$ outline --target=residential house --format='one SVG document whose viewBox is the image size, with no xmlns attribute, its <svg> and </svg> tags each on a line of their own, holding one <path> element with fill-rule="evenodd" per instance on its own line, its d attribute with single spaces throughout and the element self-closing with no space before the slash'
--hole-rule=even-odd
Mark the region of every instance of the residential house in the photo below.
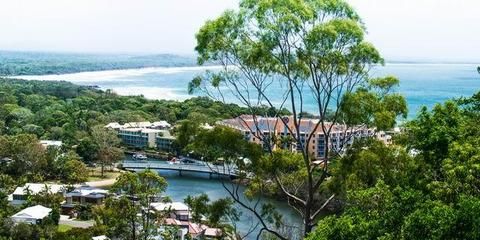
<svg viewBox="0 0 480 240">
<path fill-rule="evenodd" d="M 142 128 L 125 128 L 123 129 L 119 129 L 118 131 L 118 135 L 121 139 L 124 144 L 134 147 L 139 148 L 155 148 L 156 146 L 156 139 L 157 135 L 161 132 L 161 130 Z"/>
<path fill-rule="evenodd" d="M 189 207 L 185 204 L 180 202 L 164 203 L 158 202 L 160 203 L 153 203 L 150 205 L 152 209 L 158 212 L 164 212 L 167 216 L 163 224 L 167 226 L 174 226 L 179 228 L 179 234 L 181 239 L 184 239 L 187 232 L 193 239 L 201 239 L 218 238 L 222 236 L 222 229 L 212 228 L 204 224 L 191 222 L 191 215 Z"/>
<path fill-rule="evenodd" d="M 88 204 L 95 205 L 101 205 L 104 201 L 108 195 L 108 190 L 86 186 L 80 186 L 69 192 L 65 194 L 65 202 L 62 206 L 63 213 L 69 213 L 77 205 L 84 205 Z"/>
<path fill-rule="evenodd" d="M 171 128 L 171 124 L 170 124 L 166 121 L 156 121 L 158 122 L 154 122 L 151 124 L 151 128 L 156 129 L 164 130 L 165 129 L 169 129 Z"/>
<path fill-rule="evenodd" d="M 174 219 L 176 219 L 182 221 L 189 221 L 190 217 L 190 211 L 189 207 L 185 204 L 181 202 L 174 202 L 168 203 L 158 202 L 154 202 L 156 203 L 151 203 L 150 207 L 154 210 L 158 212 L 162 212 L 167 213 L 168 217 Z"/>
<path fill-rule="evenodd" d="M 59 194 L 63 195 L 66 193 L 66 189 L 64 185 L 53 184 L 43 183 L 27 183 L 23 186 L 17 187 L 14 191 L 9 197 L 9 201 L 14 205 L 20 205 L 26 202 L 27 199 L 29 195 L 36 195 L 46 191 L 50 192 L 48 193 Z"/>
<path fill-rule="evenodd" d="M 176 138 L 170 134 L 171 133 L 167 130 L 160 130 L 162 131 L 158 133 L 156 137 L 156 147 L 161 151 L 168 152 L 172 152 L 173 150 L 173 142 L 174 142 Z"/>
<path fill-rule="evenodd" d="M 104 235 L 99 235 L 101 236 L 96 236 L 92 237 L 92 240 L 108 240 L 111 238 L 108 238 L 108 237 Z"/>
<path fill-rule="evenodd" d="M 26 208 L 17 213 L 12 216 L 11 217 L 12 221 L 16 223 L 21 223 L 40 224 L 44 218 L 45 219 L 49 215 L 52 210 L 52 209 L 40 205 L 36 205 L 36 206 Z"/>
</svg>

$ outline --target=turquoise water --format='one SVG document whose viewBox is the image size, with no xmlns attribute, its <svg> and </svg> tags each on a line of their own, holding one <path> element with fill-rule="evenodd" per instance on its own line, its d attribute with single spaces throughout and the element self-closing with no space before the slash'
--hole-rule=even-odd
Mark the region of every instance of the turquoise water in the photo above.
<svg viewBox="0 0 480 240">
<path fill-rule="evenodd" d="M 409 109 L 409 117 L 413 118 L 422 105 L 431 107 L 435 104 L 443 102 L 448 99 L 464 96 L 470 96 L 480 90 L 480 77 L 476 69 L 477 65 L 471 64 L 387 64 L 386 66 L 372 68 L 371 76 L 395 75 L 400 79 L 400 86 L 395 90 L 406 97 Z M 200 67 L 187 67 L 185 68 L 154 68 L 96 72 L 43 76 L 24 76 L 20 78 L 47 80 L 65 80 L 84 85 L 97 85 L 103 89 L 111 89 L 122 95 L 143 95 L 148 98 L 155 99 L 166 99 L 183 100 L 192 96 L 187 94 L 187 84 L 196 76 L 205 72 L 206 68 Z M 280 84 L 272 84 L 268 92 L 274 101 L 280 101 L 279 94 L 282 88 Z M 311 96 L 306 99 L 305 110 L 314 109 Z M 227 101 L 236 102 L 231 95 L 227 95 Z M 213 66 L 210 70 L 218 69 Z"/>
</svg>

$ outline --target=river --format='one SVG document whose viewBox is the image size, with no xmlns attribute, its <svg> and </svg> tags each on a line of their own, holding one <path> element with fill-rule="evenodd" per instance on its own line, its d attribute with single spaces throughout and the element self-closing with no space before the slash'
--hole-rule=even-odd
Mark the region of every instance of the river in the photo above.
<svg viewBox="0 0 480 240">
<path fill-rule="evenodd" d="M 165 194 L 170 197 L 174 201 L 178 201 L 183 202 L 188 195 L 197 196 L 203 193 L 207 194 L 211 200 L 216 200 L 221 198 L 230 197 L 229 193 L 225 189 L 221 181 L 225 182 L 225 186 L 231 188 L 234 183 L 229 180 L 214 178 L 210 179 L 209 174 L 199 173 L 183 172 L 181 177 L 177 171 L 160 170 L 159 174 L 167 180 L 168 186 Z M 297 230 L 301 230 L 302 220 L 296 211 L 290 208 L 286 202 L 260 197 L 260 203 L 269 203 L 273 204 L 281 215 L 284 223 L 289 226 L 295 226 Z M 241 212 L 240 221 L 237 222 L 237 229 L 242 235 L 248 232 L 258 223 L 258 219 L 249 211 L 238 204 L 235 204 L 236 209 Z M 255 239 L 260 227 L 257 227 L 252 233 L 248 235 L 246 239 Z M 255 202 L 248 202 L 248 200 L 244 199 L 251 207 Z M 159 160 L 149 158 L 148 161 L 157 161 Z M 243 186 L 239 186 L 242 191 L 246 188 Z M 127 156 L 127 160 L 131 160 L 131 156 Z"/>
</svg>

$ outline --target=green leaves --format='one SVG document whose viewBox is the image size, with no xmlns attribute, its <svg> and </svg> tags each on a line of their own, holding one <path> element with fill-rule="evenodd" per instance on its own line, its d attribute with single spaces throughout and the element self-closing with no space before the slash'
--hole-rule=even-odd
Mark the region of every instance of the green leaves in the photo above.
<svg viewBox="0 0 480 240">
<path fill-rule="evenodd" d="M 406 100 L 402 95 L 395 93 L 390 93 L 399 82 L 397 78 L 390 76 L 382 78 L 371 79 L 367 88 L 358 88 L 353 92 L 345 95 L 340 108 L 343 120 L 350 125 L 358 125 L 365 124 L 371 127 L 375 127 L 379 130 L 389 130 L 395 126 L 397 118 L 400 117 L 406 118 L 408 113 Z"/>
<path fill-rule="evenodd" d="M 417 118 L 406 125 L 404 136 L 406 146 L 384 146 L 374 142 L 356 143 L 347 151 L 346 155 L 332 163 L 332 188 L 341 189 L 346 192 L 344 210 L 339 216 L 332 216 L 321 220 L 314 233 L 308 239 L 476 239 L 480 237 L 480 223 L 479 219 L 480 199 L 479 183 L 480 175 L 480 141 L 478 123 L 479 110 L 475 107 L 478 100 L 477 96 L 459 101 L 449 101 L 442 105 L 435 106 L 433 110 L 422 109 Z M 395 79 L 378 79 L 371 82 L 376 88 L 387 89 L 394 83 Z M 409 149 L 414 149 L 413 154 L 406 154 Z M 386 101 L 389 95 L 385 95 L 382 100 Z"/>
<path fill-rule="evenodd" d="M 202 222 L 202 218 L 206 216 L 207 224 L 211 227 L 228 227 L 228 224 L 224 223 L 233 223 L 238 221 L 241 213 L 234 207 L 234 201 L 229 198 L 222 198 L 211 202 L 207 194 L 202 194 L 198 196 L 188 196 L 184 201 L 190 208 L 192 212 L 192 221 L 198 223 Z"/>
</svg>

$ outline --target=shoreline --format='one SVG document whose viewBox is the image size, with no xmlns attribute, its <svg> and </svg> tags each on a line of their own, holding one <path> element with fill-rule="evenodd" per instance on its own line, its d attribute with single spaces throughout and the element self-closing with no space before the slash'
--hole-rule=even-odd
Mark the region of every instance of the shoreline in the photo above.
<svg viewBox="0 0 480 240">
<path fill-rule="evenodd" d="M 125 76 L 137 76 L 152 73 L 156 73 L 173 74 L 182 71 L 191 71 L 204 70 L 219 69 L 223 67 L 220 65 L 207 65 L 203 66 L 196 65 L 192 66 L 159 67 L 148 67 L 128 68 L 118 69 L 96 70 L 65 73 L 58 73 L 38 75 L 2 75 L 0 78 L 20 79 L 27 80 L 51 80 L 53 81 L 60 80 L 71 81 L 67 78 L 78 75 L 84 75 L 87 77 L 103 77 L 100 75 L 110 76 L 115 74 Z M 432 62 L 411 62 L 393 61 L 391 62 L 387 62 L 383 65 L 376 64 L 377 67 L 400 66 L 410 66 L 414 65 L 429 66 L 444 66 L 448 65 L 457 66 L 472 66 L 477 67 L 480 63 L 472 63 L 464 62 L 466 63 Z M 59 77 L 67 77 L 65 79 Z"/>
</svg>

